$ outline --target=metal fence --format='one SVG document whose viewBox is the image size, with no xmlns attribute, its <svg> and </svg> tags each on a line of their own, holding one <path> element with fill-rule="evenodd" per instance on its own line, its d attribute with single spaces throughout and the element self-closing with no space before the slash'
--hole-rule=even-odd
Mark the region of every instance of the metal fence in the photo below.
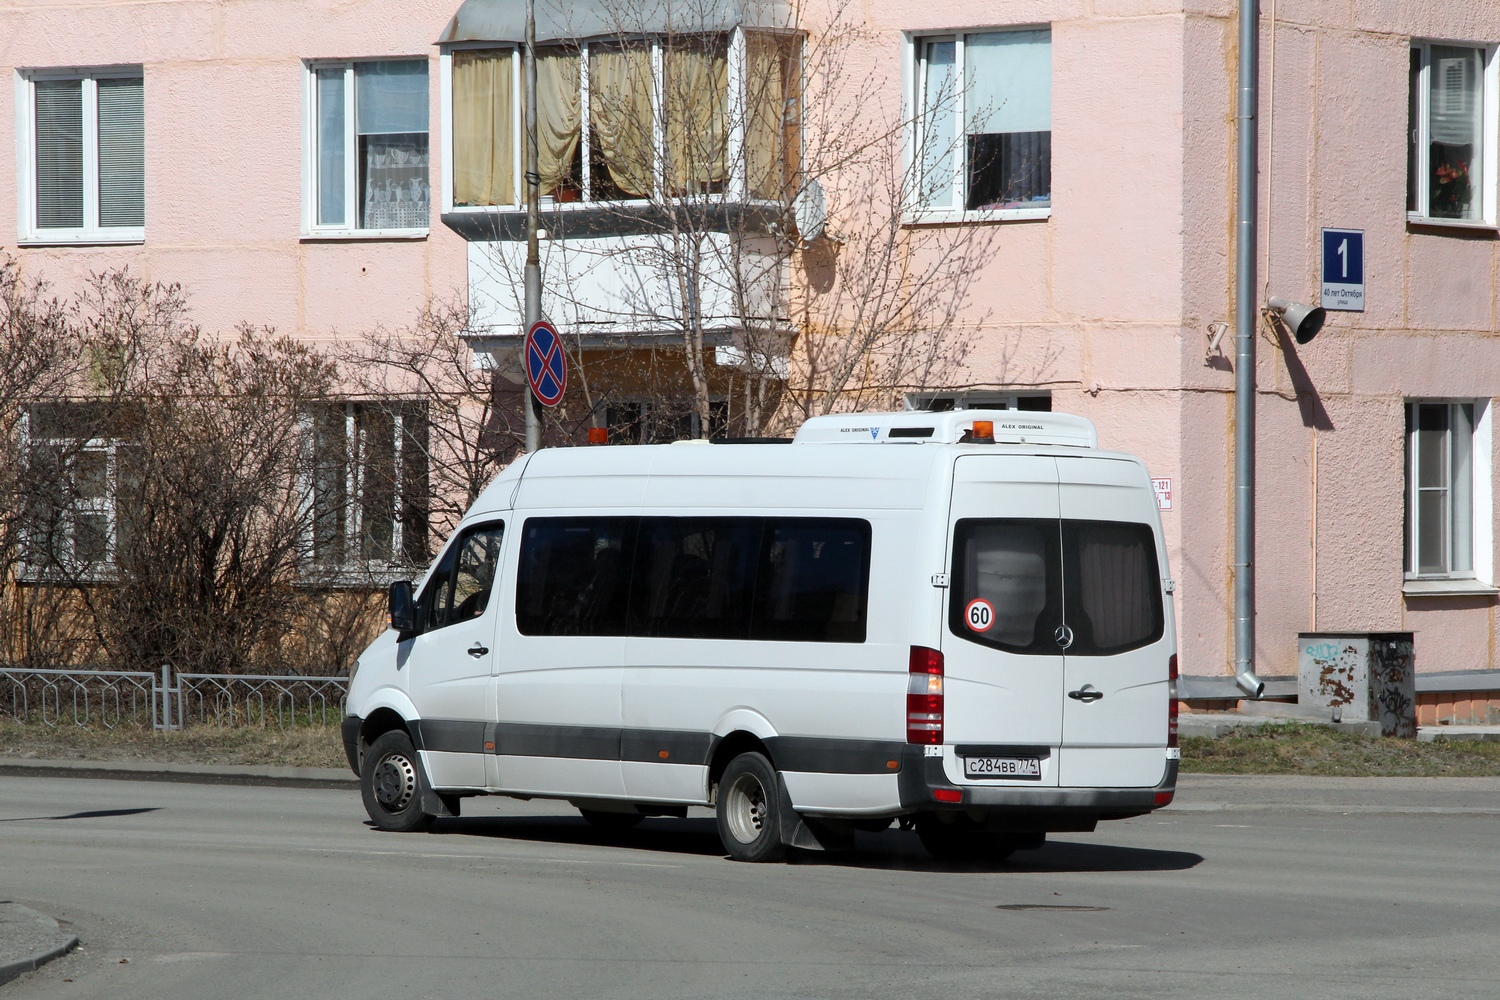
<svg viewBox="0 0 1500 1000">
<path fill-rule="evenodd" d="M 268 675 L 176 674 L 168 665 L 157 673 L 83 669 L 44 669 L 0 667 L 0 712 L 19 722 L 61 726 L 170 730 L 192 725 L 279 727 L 283 729 L 298 725 L 331 725 L 341 718 L 348 689 L 348 678 Z"/>
</svg>

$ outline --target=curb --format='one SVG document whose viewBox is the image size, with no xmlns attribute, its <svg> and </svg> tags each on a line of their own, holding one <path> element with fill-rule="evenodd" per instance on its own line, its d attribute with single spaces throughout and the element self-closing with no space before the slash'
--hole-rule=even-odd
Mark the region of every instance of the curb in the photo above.
<svg viewBox="0 0 1500 1000">
<path fill-rule="evenodd" d="M 346 769 L 278 766 L 178 764 L 136 761 L 38 760 L 0 759 L 0 776 L 162 781 L 190 783 L 322 788 L 358 789 L 359 778 Z"/>
<path fill-rule="evenodd" d="M 79 945 L 79 940 L 76 935 L 67 935 L 60 943 L 23 958 L 0 963 L 0 984 L 5 984 L 18 977 L 27 974 L 64 955 Z M 6 903 L 23 916 L 29 915 L 45 925 L 49 925 L 53 931 L 61 934 L 61 929 L 53 918 L 16 903 Z"/>
</svg>

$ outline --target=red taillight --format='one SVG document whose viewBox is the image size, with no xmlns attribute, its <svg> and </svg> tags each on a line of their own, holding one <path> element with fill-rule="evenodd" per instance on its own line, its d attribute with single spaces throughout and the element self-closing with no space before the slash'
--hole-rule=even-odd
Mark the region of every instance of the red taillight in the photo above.
<svg viewBox="0 0 1500 1000">
<path fill-rule="evenodd" d="M 1154 806 L 1159 807 L 1168 805 L 1173 801 L 1174 795 L 1174 791 L 1157 792 L 1154 796 Z"/>
<path fill-rule="evenodd" d="M 1178 662 L 1177 655 L 1173 654 L 1169 660 L 1169 710 L 1168 747 L 1178 747 L 1179 714 L 1178 683 Z"/>
<path fill-rule="evenodd" d="M 951 803 L 961 803 L 963 799 L 963 794 L 961 790 L 957 789 L 950 789 L 941 788 L 933 790 L 933 796 L 936 801 Z"/>
<path fill-rule="evenodd" d="M 909 684 L 907 698 L 907 741 L 916 744 L 941 744 L 943 740 L 943 655 L 939 651 L 914 645 L 910 650 L 909 665 Z"/>
</svg>

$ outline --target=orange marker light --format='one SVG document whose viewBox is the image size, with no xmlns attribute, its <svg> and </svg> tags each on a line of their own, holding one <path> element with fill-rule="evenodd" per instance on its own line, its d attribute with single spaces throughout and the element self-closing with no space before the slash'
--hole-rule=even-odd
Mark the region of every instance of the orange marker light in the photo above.
<svg viewBox="0 0 1500 1000">
<path fill-rule="evenodd" d="M 495 746 L 494 742 L 490 741 L 486 741 L 484 744 L 484 750 L 494 750 Z"/>
<path fill-rule="evenodd" d="M 589 445 L 608 444 L 608 429 L 596 427 L 594 428 L 589 428 L 587 438 Z"/>
<path fill-rule="evenodd" d="M 899 770 L 900 766 L 899 760 L 892 759 L 886 761 L 886 766 L 888 770 Z"/>
<path fill-rule="evenodd" d="M 980 440 L 993 441 L 994 433 L 993 421 L 985 420 L 977 420 L 973 422 L 972 435 L 974 440 Z"/>
<path fill-rule="evenodd" d="M 670 755 L 668 750 L 661 750 L 658 754 L 659 758 L 664 760 L 668 759 Z"/>
</svg>

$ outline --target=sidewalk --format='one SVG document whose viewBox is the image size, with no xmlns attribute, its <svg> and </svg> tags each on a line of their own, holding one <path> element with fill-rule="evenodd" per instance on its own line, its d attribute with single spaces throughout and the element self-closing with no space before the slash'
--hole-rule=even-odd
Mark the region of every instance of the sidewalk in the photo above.
<svg viewBox="0 0 1500 1000">
<path fill-rule="evenodd" d="M 1179 717 L 1179 737 L 1203 737 L 1214 739 L 1229 735 L 1239 730 L 1294 722 L 1321 726 L 1336 731 L 1377 736 L 1381 734 L 1378 722 L 1331 722 L 1325 712 L 1315 714 L 1305 711 L 1298 711 L 1295 705 L 1272 703 L 1248 704 L 1241 712 L 1183 712 Z M 1417 742 L 1433 742 L 1437 740 L 1478 740 L 1500 742 L 1500 726 L 1474 725 L 1418 726 Z"/>
<path fill-rule="evenodd" d="M 357 789 L 359 780 L 349 768 L 326 768 L 250 765 L 231 765 L 99 760 L 53 760 L 0 758 L 0 776 L 30 776 L 129 779 L 203 783 L 345 788 Z"/>
<path fill-rule="evenodd" d="M 55 919 L 8 900 L 0 900 L 0 984 L 4 984 L 39 967 L 68 952 L 79 944 L 78 938 L 60 927 Z"/>
</svg>

